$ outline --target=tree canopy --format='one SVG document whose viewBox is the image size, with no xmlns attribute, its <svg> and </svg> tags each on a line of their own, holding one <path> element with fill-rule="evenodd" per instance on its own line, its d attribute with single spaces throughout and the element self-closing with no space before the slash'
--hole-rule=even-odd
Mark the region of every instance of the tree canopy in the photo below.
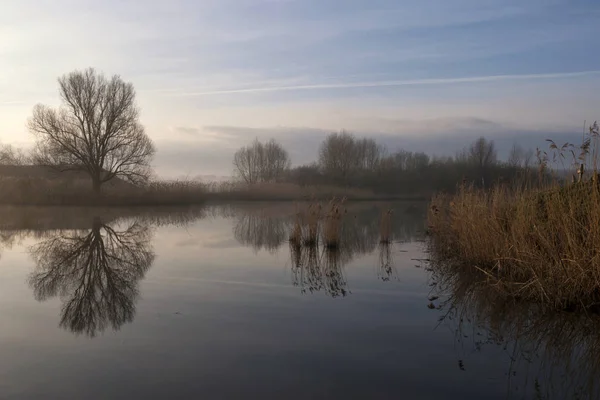
<svg viewBox="0 0 600 400">
<path fill-rule="evenodd" d="M 148 181 L 152 171 L 150 163 L 155 152 L 154 144 L 146 134 L 139 120 L 139 110 L 136 103 L 134 85 L 125 82 L 117 75 L 108 78 L 91 68 L 84 71 L 75 71 L 65 75 L 58 79 L 61 104 L 57 109 L 38 104 L 34 107 L 33 114 L 28 123 L 29 130 L 36 136 L 37 141 L 34 153 L 34 161 L 40 164 L 53 166 L 61 170 L 80 170 L 89 174 L 94 190 L 99 192 L 102 184 L 118 177 L 137 184 Z"/>
</svg>

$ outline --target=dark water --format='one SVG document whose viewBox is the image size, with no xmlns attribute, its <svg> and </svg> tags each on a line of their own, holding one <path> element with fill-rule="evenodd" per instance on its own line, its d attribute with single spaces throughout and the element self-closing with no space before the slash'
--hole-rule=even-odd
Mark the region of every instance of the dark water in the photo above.
<svg viewBox="0 0 600 400">
<path fill-rule="evenodd" d="M 423 235 L 424 204 L 394 203 L 393 245 L 378 245 L 379 214 L 385 205 L 365 203 L 350 206 L 343 227 L 343 247 L 337 251 L 297 249 L 287 243 L 294 207 L 268 203 L 187 210 L 0 209 L 0 399 L 235 399 L 239 398 L 294 399 L 538 399 L 597 398 L 600 357 L 600 325 L 596 318 L 564 314 L 542 315 L 531 307 L 508 305 L 496 300 L 491 289 L 469 274 L 457 275 L 428 264 Z"/>
</svg>

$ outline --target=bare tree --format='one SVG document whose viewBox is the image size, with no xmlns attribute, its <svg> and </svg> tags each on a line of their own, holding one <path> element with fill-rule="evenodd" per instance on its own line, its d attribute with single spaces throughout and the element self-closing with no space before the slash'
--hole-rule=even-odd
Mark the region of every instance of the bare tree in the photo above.
<svg viewBox="0 0 600 400">
<path fill-rule="evenodd" d="M 117 74 L 108 79 L 91 68 L 84 71 L 76 71 L 65 75 L 58 80 L 62 104 L 57 110 L 43 105 L 36 105 L 28 124 L 30 130 L 36 137 L 35 161 L 40 164 L 49 165 L 62 171 L 71 170 L 84 171 L 90 176 L 94 190 L 100 193 L 101 185 L 118 176 L 135 184 L 147 182 L 151 173 L 150 163 L 156 149 L 139 121 L 139 111 L 135 101 L 135 91 L 132 84 L 124 82 Z"/>
<path fill-rule="evenodd" d="M 522 147 L 515 143 L 511 148 L 508 159 L 508 162 L 509 166 L 514 167 L 519 167 L 524 163 L 525 157 L 525 151 Z"/>
<path fill-rule="evenodd" d="M 24 165 L 29 161 L 28 156 L 22 149 L 16 148 L 9 144 L 7 145 L 0 145 L 0 165 Z"/>
<path fill-rule="evenodd" d="M 234 173 L 244 181 L 249 184 L 253 184 L 259 182 L 259 172 L 258 161 L 255 153 L 253 150 L 253 146 L 244 146 L 237 151 L 234 155 L 233 166 L 234 164 Z"/>
<path fill-rule="evenodd" d="M 375 171 L 379 168 L 385 154 L 385 148 L 372 139 L 366 138 L 358 139 L 352 134 L 345 131 L 340 131 L 342 132 L 329 134 L 322 143 L 319 150 L 319 164 L 324 173 L 345 177 L 352 171 Z"/>
<path fill-rule="evenodd" d="M 263 181 L 274 181 L 283 176 L 284 172 L 290 168 L 291 164 L 288 152 L 277 142 L 273 138 L 263 145 L 263 153 L 261 177 Z"/>
<path fill-rule="evenodd" d="M 358 161 L 355 136 L 345 131 L 337 133 L 333 133 L 327 136 L 321 145 L 319 151 L 319 163 L 322 169 L 327 173 L 337 175 L 344 177 L 351 171 Z"/>
<path fill-rule="evenodd" d="M 524 154 L 523 161 L 523 167 L 527 169 L 530 168 L 533 159 L 535 154 L 533 150 L 534 149 L 529 148 Z"/>
<path fill-rule="evenodd" d="M 364 138 L 355 142 L 356 153 L 355 156 L 355 161 L 359 169 L 374 170 L 378 167 L 384 153 L 384 148 L 376 143 L 376 140 Z"/>
<path fill-rule="evenodd" d="M 494 141 L 487 141 L 484 137 L 480 137 L 471 144 L 469 148 L 469 157 L 470 161 L 481 169 L 484 169 L 496 164 L 497 160 L 497 154 Z"/>
<path fill-rule="evenodd" d="M 239 176 L 244 182 L 251 184 L 259 182 L 274 181 L 280 179 L 289 168 L 291 164 L 288 152 L 277 142 L 273 139 L 269 140 L 266 144 L 260 143 L 257 138 L 250 146 L 243 147 L 235 153 L 233 162 L 235 174 Z"/>
</svg>

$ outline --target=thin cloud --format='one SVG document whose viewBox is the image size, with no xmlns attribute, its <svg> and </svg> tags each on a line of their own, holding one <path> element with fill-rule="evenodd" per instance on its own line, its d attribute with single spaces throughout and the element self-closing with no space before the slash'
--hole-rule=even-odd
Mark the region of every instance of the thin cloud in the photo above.
<svg viewBox="0 0 600 400">
<path fill-rule="evenodd" d="M 0 99 L 0 106 L 7 105 L 18 105 L 26 103 L 24 102 L 26 101 L 19 100 L 1 101 Z"/>
<path fill-rule="evenodd" d="M 267 87 L 261 87 L 238 89 L 215 90 L 211 91 L 187 92 L 172 94 L 174 96 L 202 96 L 226 94 L 235 94 L 305 90 L 334 89 L 358 88 L 381 87 L 406 86 L 431 85 L 491 82 L 509 80 L 527 80 L 548 79 L 569 78 L 596 75 L 600 75 L 600 70 L 561 73 L 531 74 L 496 75 L 454 78 L 437 78 L 425 79 L 384 81 L 322 84 Z"/>
<path fill-rule="evenodd" d="M 201 133 L 200 129 L 192 127 L 179 126 L 174 128 L 175 131 L 190 135 L 197 135 Z"/>
</svg>

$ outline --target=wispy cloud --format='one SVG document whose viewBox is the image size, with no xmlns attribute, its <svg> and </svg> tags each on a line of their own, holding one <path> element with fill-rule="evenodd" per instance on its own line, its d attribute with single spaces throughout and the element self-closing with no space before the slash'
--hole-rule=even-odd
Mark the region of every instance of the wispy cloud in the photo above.
<svg viewBox="0 0 600 400">
<path fill-rule="evenodd" d="M 0 100 L 0 106 L 7 105 L 15 105 L 24 104 L 25 102 L 26 101 L 18 100 L 10 100 L 4 101 Z"/>
<path fill-rule="evenodd" d="M 514 74 L 464 77 L 450 78 L 437 78 L 364 82 L 336 83 L 327 83 L 304 85 L 283 86 L 269 87 L 260 87 L 237 89 L 229 89 L 205 91 L 188 92 L 170 93 L 171 96 L 202 96 L 226 94 L 236 94 L 266 92 L 272 92 L 306 90 L 338 89 L 388 87 L 401 86 L 438 85 L 470 83 L 493 82 L 507 80 L 528 80 L 569 78 L 596 75 L 600 75 L 600 70 L 585 71 L 561 73 L 525 74 Z"/>
<path fill-rule="evenodd" d="M 286 143 L 297 162 L 313 160 L 319 142 L 327 132 L 344 128 L 360 134 L 380 135 L 393 146 L 434 135 L 449 137 L 442 147 L 454 148 L 451 142 L 458 133 L 502 135 L 536 129 L 579 132 L 580 122 L 598 117 L 593 94 L 600 90 L 600 52 L 591 52 L 599 33 L 600 2 L 588 0 L 432 0 L 425 2 L 402 0 L 351 1 L 343 0 L 179 0 L 172 2 L 149 0 L 141 8 L 135 0 L 78 1 L 71 0 L 3 2 L 0 19 L 0 142 L 28 141 L 25 122 L 34 103 L 59 105 L 56 78 L 75 69 L 93 66 L 109 75 L 116 73 L 135 85 L 145 127 L 159 149 L 156 161 L 158 174 L 230 173 L 232 152 L 255 137 L 273 137 Z"/>
</svg>

